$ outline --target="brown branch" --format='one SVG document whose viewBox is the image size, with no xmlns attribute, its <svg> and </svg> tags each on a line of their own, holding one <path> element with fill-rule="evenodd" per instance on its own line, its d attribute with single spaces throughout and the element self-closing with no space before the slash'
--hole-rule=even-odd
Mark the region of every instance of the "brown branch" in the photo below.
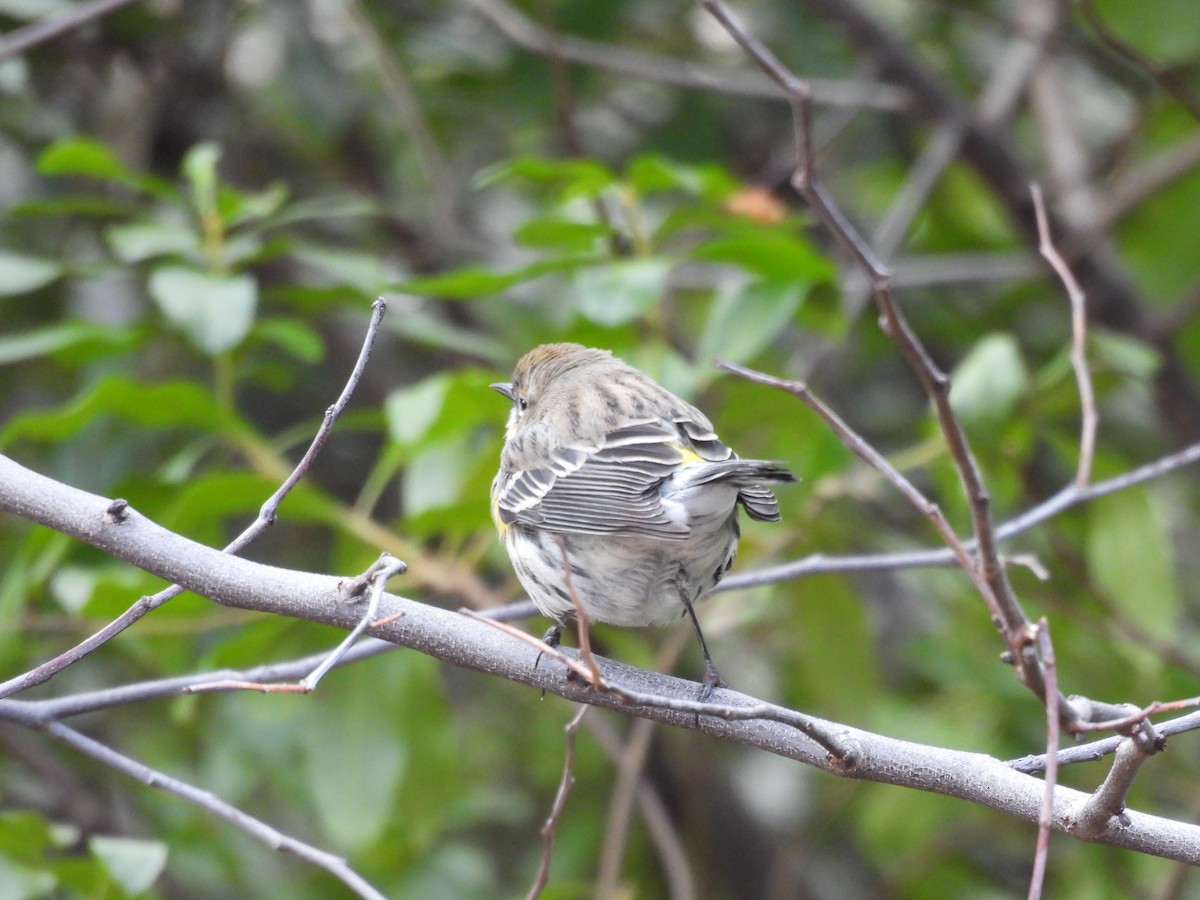
<svg viewBox="0 0 1200 900">
<path fill-rule="evenodd" d="M 539 25 L 505 0 L 468 0 L 470 6 L 491 22 L 503 35 L 515 44 L 540 55 L 556 54 L 563 60 L 597 69 L 685 88 L 720 94 L 778 99 L 783 95 L 768 81 L 751 73 L 732 72 L 722 67 L 700 65 L 690 61 L 634 51 L 627 48 L 553 33 Z M 818 80 L 813 83 L 814 102 L 829 106 L 896 111 L 903 111 L 907 104 L 905 91 L 877 82 L 861 82 Z"/>
<path fill-rule="evenodd" d="M 0 38 L 0 60 L 24 52 L 76 29 L 90 22 L 108 15 L 135 1 L 133 0 L 87 0 L 76 4 L 63 13 L 55 14 L 12 31 Z"/>
<path fill-rule="evenodd" d="M 972 116 L 965 103 L 911 53 L 910 44 L 895 36 L 851 0 L 808 0 L 807 9 L 843 30 L 850 42 L 873 61 L 881 78 L 893 81 L 912 93 L 912 118 L 934 125 L 956 121 L 963 123 L 962 159 L 974 169 L 1008 211 L 1012 225 L 1032 243 L 1036 243 L 1035 216 L 1029 192 L 1029 167 L 1017 156 L 1005 134 Z M 1094 320 L 1150 341 L 1156 338 L 1153 319 L 1139 298 L 1131 280 L 1109 247 L 1089 240 L 1087 223 L 1063 223 L 1051 213 L 1049 225 L 1060 245 L 1069 249 L 1072 267 L 1090 301 Z M 1165 360 L 1156 377 L 1164 412 L 1182 440 L 1189 443 L 1200 439 L 1200 392 L 1187 368 L 1168 343 L 1158 342 Z"/>
<path fill-rule="evenodd" d="M 1092 0 L 1080 0 L 1078 5 L 1084 17 L 1100 39 L 1112 52 L 1137 68 L 1146 72 L 1166 93 L 1172 97 L 1200 123 L 1200 98 L 1193 93 L 1186 81 L 1169 69 L 1159 65 L 1116 34 L 1107 24 Z"/>
<path fill-rule="evenodd" d="M 1038 823 L 1039 827 L 1033 869 L 1031 874 L 1028 900 L 1041 900 L 1048 857 L 1050 836 L 1053 824 L 1054 810 L 1054 794 L 1057 783 L 1057 754 L 1060 736 L 1056 662 L 1047 619 L 1043 616 L 1037 624 L 1038 634 L 1038 647 L 1044 670 L 1047 688 L 1046 716 L 1047 720 L 1047 766 L 1045 776 L 1045 791 L 1044 800 Z"/>
<path fill-rule="evenodd" d="M 963 430 L 949 402 L 949 379 L 937 366 L 912 329 L 891 292 L 891 275 L 825 190 L 815 171 L 808 86 L 799 79 L 761 42 L 735 21 L 721 0 L 700 0 L 701 5 L 712 14 L 764 73 L 785 90 L 793 107 L 796 132 L 797 167 L 793 182 L 844 248 L 849 251 L 872 285 L 881 314 L 881 327 L 897 346 L 934 405 L 936 417 L 967 498 L 978 557 L 964 568 L 986 603 L 1020 677 L 1042 703 L 1046 702 L 1044 681 L 1033 644 L 1034 632 L 1012 589 L 999 555 L 990 510 L 990 498 Z"/>
<path fill-rule="evenodd" d="M 574 770 L 576 735 L 579 725 L 590 707 L 581 705 L 578 711 L 564 729 L 566 736 L 566 749 L 561 779 L 548 817 L 540 830 L 543 846 L 538 871 L 534 882 L 527 896 L 527 900 L 537 900 L 548 882 L 554 842 L 559 820 L 564 810 L 567 797 L 574 782 Z"/>
<path fill-rule="evenodd" d="M 12 701 L 0 701 L 6 705 L 6 718 L 42 731 L 76 751 L 91 758 L 144 784 L 181 798 L 225 821 L 277 851 L 289 854 L 328 871 L 359 896 L 371 900 L 387 899 L 349 866 L 345 859 L 289 836 L 209 792 L 202 790 L 120 753 L 105 744 L 53 719 L 48 720 L 28 713 L 28 705 Z"/>
<path fill-rule="evenodd" d="M 1031 189 L 1039 235 L 1039 251 L 1056 273 L 1067 293 L 1071 308 L 1072 340 L 1070 359 L 1075 374 L 1080 397 L 1082 416 L 1079 459 L 1075 483 L 1081 489 L 1090 482 L 1099 419 L 1091 377 L 1086 355 L 1086 298 L 1071 270 L 1054 245 L 1040 187 L 1034 183 Z"/>
<path fill-rule="evenodd" d="M 726 577 L 714 591 L 735 590 L 813 575 L 959 565 L 954 550 L 945 548 L 889 553 L 836 556 L 816 555 L 751 572 L 734 574 Z M 1053 496 L 996 528 L 997 541 L 1008 540 L 1026 532 L 1072 507 L 1152 480 L 1183 467 L 1200 461 L 1200 443 L 1194 445 L 1109 479 L 1094 483 L 1083 489 L 1073 482 Z M 964 543 L 968 550 L 974 550 L 974 542 L 969 540 Z"/>
</svg>

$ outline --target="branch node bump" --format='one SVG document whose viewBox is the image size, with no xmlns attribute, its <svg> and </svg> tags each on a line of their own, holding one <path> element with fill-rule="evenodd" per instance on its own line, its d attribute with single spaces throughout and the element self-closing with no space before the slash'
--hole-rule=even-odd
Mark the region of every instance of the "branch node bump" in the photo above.
<svg viewBox="0 0 1200 900">
<path fill-rule="evenodd" d="M 129 503 L 124 499 L 119 498 L 113 500 L 105 510 L 105 516 L 112 524 L 122 524 L 129 518 Z"/>
</svg>

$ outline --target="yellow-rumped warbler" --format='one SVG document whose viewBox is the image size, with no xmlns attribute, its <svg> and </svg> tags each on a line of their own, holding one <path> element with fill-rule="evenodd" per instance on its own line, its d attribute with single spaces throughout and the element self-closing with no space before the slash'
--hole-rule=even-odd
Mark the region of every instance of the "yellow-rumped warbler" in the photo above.
<svg viewBox="0 0 1200 900">
<path fill-rule="evenodd" d="M 511 382 L 490 385 L 512 401 L 500 467 L 491 487 L 491 508 L 500 536 L 522 585 L 541 612 L 555 621 L 545 639 L 553 645 L 574 610 L 564 571 L 569 564 L 571 586 L 591 620 L 625 626 L 661 624 L 689 614 L 705 659 L 704 697 L 720 683 L 692 605 L 711 591 L 731 566 L 739 540 L 738 503 L 754 520 L 779 521 L 778 503 L 767 485 L 797 480 L 778 462 L 739 459 L 717 436 L 705 415 L 608 351 L 561 342 L 536 347 L 516 363 Z"/>
</svg>

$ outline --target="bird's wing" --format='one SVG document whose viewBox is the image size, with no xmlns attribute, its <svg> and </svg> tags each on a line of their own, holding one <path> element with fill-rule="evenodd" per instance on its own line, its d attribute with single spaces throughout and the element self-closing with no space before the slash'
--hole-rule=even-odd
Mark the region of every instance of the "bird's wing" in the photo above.
<svg viewBox="0 0 1200 900">
<path fill-rule="evenodd" d="M 527 525 L 565 533 L 642 535 L 660 539 L 682 539 L 688 536 L 687 524 L 673 521 L 664 509 L 659 492 L 660 485 L 686 457 L 677 431 L 658 420 L 645 420 L 614 430 L 592 445 L 583 444 L 541 448 L 535 457 L 542 461 L 536 468 L 521 464 L 536 454 L 524 453 L 518 442 L 498 477 L 495 494 L 497 516 L 504 525 Z"/>
</svg>

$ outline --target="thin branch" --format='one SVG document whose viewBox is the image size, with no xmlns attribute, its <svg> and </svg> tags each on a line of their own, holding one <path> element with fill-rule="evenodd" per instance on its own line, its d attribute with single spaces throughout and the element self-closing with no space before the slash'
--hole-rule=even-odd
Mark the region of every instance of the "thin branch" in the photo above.
<svg viewBox="0 0 1200 900">
<path fill-rule="evenodd" d="M 951 118 L 938 123 L 890 206 L 877 225 L 873 237 L 873 245 L 882 259 L 890 260 L 899 248 L 906 233 L 948 166 L 960 152 L 967 129 L 966 120 Z M 976 103 L 976 115 L 979 122 L 990 126 L 1001 122 L 1010 116 L 1038 64 L 1054 26 L 1053 4 L 1038 4 L 1021 8 L 1025 19 L 992 72 Z M 850 294 L 850 307 L 856 311 L 865 297 L 858 286 Z M 899 271 L 893 285 L 902 284 Z"/>
<path fill-rule="evenodd" d="M 360 381 L 370 356 L 387 304 L 382 297 L 372 303 L 372 312 L 357 360 L 339 397 L 326 411 L 321 425 L 304 455 L 279 487 L 262 506 L 256 519 L 220 552 L 233 555 L 237 553 L 275 522 L 279 505 L 306 473 L 332 431 L 333 427 Z M 144 596 L 106 626 L 65 652 L 29 671 L 0 684 L 0 698 L 8 697 L 49 680 L 64 669 L 82 659 L 146 615 L 182 593 L 186 588 L 173 585 L 151 596 Z M 123 500 L 113 502 L 107 514 L 115 518 L 123 515 L 127 506 Z"/>
<path fill-rule="evenodd" d="M 1136 727 L 1147 721 L 1149 717 L 1158 713 L 1200 707 L 1200 696 L 1173 701 L 1155 701 L 1146 706 L 1123 715 L 1113 715 L 1110 707 L 1101 712 L 1099 721 L 1086 720 L 1077 726 L 1077 732 L 1106 731 L 1115 731 L 1122 734 L 1130 733 Z M 1122 713 L 1128 708 L 1129 704 L 1124 704 L 1119 708 Z M 1092 701 L 1088 702 L 1093 708 L 1099 705 Z"/>
<path fill-rule="evenodd" d="M 429 191 L 432 224 L 439 234 L 457 241 L 462 241 L 462 229 L 457 221 L 455 187 L 450 167 L 409 77 L 395 49 L 384 40 L 364 4 L 355 2 L 345 5 L 346 18 L 356 30 L 369 55 L 383 94 L 408 138 Z"/>
<path fill-rule="evenodd" d="M 564 810 L 567 796 L 574 783 L 574 769 L 576 734 L 579 726 L 590 706 L 580 706 L 578 712 L 564 728 L 566 735 L 566 749 L 561 779 L 549 815 L 541 829 L 543 847 L 538 871 L 534 882 L 527 896 L 527 900 L 537 900 L 548 882 L 553 853 L 553 845 L 559 821 Z"/>
<path fill-rule="evenodd" d="M 643 719 L 633 723 L 616 759 L 617 774 L 609 795 L 608 811 L 605 820 L 604 839 L 601 845 L 597 870 L 595 896 L 603 898 L 618 896 L 623 861 L 634 803 L 643 780 L 643 771 L 653 735 L 657 727 L 655 721 Z"/>
<path fill-rule="evenodd" d="M 697 893 L 695 876 L 683 841 L 667 807 L 652 783 L 639 772 L 636 781 L 636 797 L 641 815 L 651 841 L 655 847 L 668 883 L 670 897 L 674 900 L 695 900 Z M 621 738 L 608 720 L 594 717 L 588 721 L 588 729 L 610 761 L 622 771 L 618 778 L 623 777 L 628 746 Z M 603 892 L 607 885 L 604 875 L 604 862 L 605 850 L 616 841 L 610 839 L 612 827 L 606 836 L 599 876 L 596 880 L 595 897 L 611 896 Z M 649 726 L 655 724 L 649 720 L 639 720 Z M 690 638 L 690 631 L 679 631 Z M 613 821 L 614 816 L 610 810 L 609 821 Z"/>
<path fill-rule="evenodd" d="M 1070 357 L 1080 396 L 1082 415 L 1079 460 L 1075 483 L 1081 489 L 1090 482 L 1099 419 L 1091 377 L 1086 355 L 1086 298 L 1069 267 L 1054 245 L 1041 189 L 1035 183 L 1031 188 L 1039 236 L 1039 251 L 1056 273 L 1067 293 L 1071 308 L 1072 342 Z"/>
<path fill-rule="evenodd" d="M 1186 81 L 1171 70 L 1156 63 L 1118 36 L 1107 24 L 1092 0 L 1080 0 L 1078 5 L 1085 18 L 1101 40 L 1112 52 L 1137 68 L 1146 72 L 1165 92 L 1171 96 L 1200 123 L 1200 98 L 1193 93 Z"/>
<path fill-rule="evenodd" d="M 966 547 L 951 527 L 938 506 L 927 498 L 878 451 L 808 388 L 807 384 L 801 381 L 780 379 L 731 362 L 716 360 L 715 367 L 755 383 L 785 391 L 801 400 L 826 422 L 850 450 L 879 472 L 924 516 L 929 519 L 949 548 L 957 563 L 972 579 L 978 589 L 987 596 L 988 589 Z"/>
<path fill-rule="evenodd" d="M 727 576 L 713 592 L 741 589 L 813 575 L 871 571 L 885 571 L 916 568 L 954 566 L 958 564 L 953 549 L 939 548 L 894 553 L 833 556 L 819 554 L 755 571 Z M 996 540 L 1003 541 L 1019 536 L 1073 507 L 1158 478 L 1178 469 L 1200 461 L 1200 442 L 1114 477 L 1082 488 L 1072 483 L 1041 503 L 996 528 Z M 975 551 L 975 541 L 969 540 L 964 543 L 968 550 Z"/>
<path fill-rule="evenodd" d="M 1071 831 L 1087 839 L 1092 839 L 1107 832 L 1114 822 L 1123 827 L 1127 827 L 1126 798 L 1135 778 L 1143 763 L 1165 746 L 1165 739 L 1158 735 L 1147 723 L 1143 723 L 1143 729 L 1134 735 L 1122 739 L 1112 766 L 1105 780 L 1090 797 L 1080 803 L 1072 813 L 1070 827 Z"/>
<path fill-rule="evenodd" d="M 386 900 L 385 896 L 349 867 L 345 859 L 289 836 L 207 791 L 202 790 L 124 755 L 60 722 L 26 719 L 25 724 L 43 731 L 77 751 L 144 784 L 181 798 L 225 821 L 277 851 L 289 854 L 329 872 L 359 896 L 371 900 Z M 9 711 L 17 704 L 9 700 Z"/>
<path fill-rule="evenodd" d="M 1039 827 L 1034 861 L 1027 900 L 1040 900 L 1044 883 L 1054 812 L 1054 794 L 1057 783 L 1057 754 L 1060 736 L 1056 661 L 1047 619 L 1043 616 L 1037 624 L 1038 632 L 1038 648 L 1043 664 L 1047 688 L 1046 718 L 1047 722 L 1047 761 L 1044 801 L 1039 819 Z"/>
<path fill-rule="evenodd" d="M 676 86 L 720 94 L 778 99 L 783 96 L 770 82 L 756 75 L 697 64 L 689 61 L 635 51 L 626 48 L 568 36 L 555 36 L 504 0 L 468 0 L 470 6 L 487 19 L 510 41 L 538 55 L 558 54 L 562 59 L 592 68 Z M 908 104 L 905 93 L 886 83 L 819 80 L 813 83 L 814 102 L 828 106 L 900 111 Z"/>
<path fill-rule="evenodd" d="M 584 604 L 574 587 L 568 550 L 565 537 L 558 533 L 556 537 L 563 561 L 565 585 L 577 618 L 581 657 L 588 668 L 590 676 L 589 682 L 598 690 L 607 690 L 600 669 L 592 652 L 590 637 L 590 617 Z"/>
<path fill-rule="evenodd" d="M 934 405 L 936 417 L 967 496 L 974 536 L 978 544 L 978 560 L 964 568 L 984 599 L 1005 641 L 1022 681 L 1045 704 L 1045 687 L 1032 645 L 1033 629 L 1013 592 L 998 553 L 990 511 L 990 499 L 963 430 L 949 402 L 949 379 L 935 364 L 893 298 L 890 284 L 891 274 L 861 237 L 825 190 L 816 173 L 812 143 L 811 112 L 808 86 L 789 71 L 764 44 L 737 23 L 721 0 L 700 0 L 701 5 L 712 14 L 759 67 L 786 92 L 793 106 L 798 160 L 793 182 L 839 242 L 850 252 L 872 285 L 881 313 L 881 327 L 897 346 Z"/>
<path fill-rule="evenodd" d="M 94 20 L 108 15 L 136 1 L 134 0 L 84 0 L 60 13 L 55 13 L 45 18 L 12 31 L 0 38 L 0 61 L 70 32 Z"/>
<path fill-rule="evenodd" d="M 407 569 L 407 564 L 385 552 L 370 568 L 365 574 L 370 585 L 367 607 L 359 621 L 342 642 L 310 673 L 300 682 L 305 693 L 315 690 L 320 680 L 340 661 L 359 639 L 367 627 L 381 625 L 376 620 L 377 610 L 387 581 L 394 575 L 403 574 Z"/>
</svg>

